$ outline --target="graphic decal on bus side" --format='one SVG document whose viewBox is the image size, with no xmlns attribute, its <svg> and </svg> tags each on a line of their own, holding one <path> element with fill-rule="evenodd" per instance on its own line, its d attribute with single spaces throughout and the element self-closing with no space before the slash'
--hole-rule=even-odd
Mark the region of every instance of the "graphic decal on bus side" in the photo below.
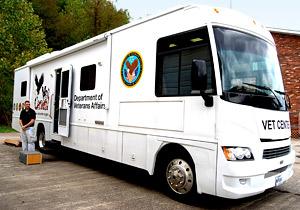
<svg viewBox="0 0 300 210">
<path fill-rule="evenodd" d="M 128 53 L 123 60 L 121 68 L 121 77 L 123 82 L 126 86 L 131 87 L 135 86 L 138 82 L 142 74 L 143 68 L 143 62 L 141 57 L 139 53 L 135 51 L 131 51 L 133 52 Z"/>
<path fill-rule="evenodd" d="M 24 103 L 21 102 L 19 103 L 14 103 L 13 106 L 13 111 L 22 111 L 20 110 L 25 109 L 25 103 L 23 102 Z"/>
<path fill-rule="evenodd" d="M 38 78 L 36 74 L 35 77 L 35 84 L 36 88 L 34 104 L 34 108 L 37 110 L 48 110 L 49 108 L 50 93 L 50 89 L 45 86 L 43 86 L 44 80 L 44 76 L 43 72 L 38 80 Z"/>
</svg>

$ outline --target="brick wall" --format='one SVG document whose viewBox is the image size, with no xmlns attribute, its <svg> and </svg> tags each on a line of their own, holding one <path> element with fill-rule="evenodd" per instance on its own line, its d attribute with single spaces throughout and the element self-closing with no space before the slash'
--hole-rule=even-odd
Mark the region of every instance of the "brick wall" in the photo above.
<svg viewBox="0 0 300 210">
<path fill-rule="evenodd" d="M 274 32 L 272 32 L 276 45 L 279 59 L 282 71 L 285 88 L 286 91 L 290 97 L 291 103 L 290 117 L 291 121 L 292 133 L 292 137 L 296 138 L 300 137 L 299 123 L 300 101 L 300 36 Z"/>
</svg>

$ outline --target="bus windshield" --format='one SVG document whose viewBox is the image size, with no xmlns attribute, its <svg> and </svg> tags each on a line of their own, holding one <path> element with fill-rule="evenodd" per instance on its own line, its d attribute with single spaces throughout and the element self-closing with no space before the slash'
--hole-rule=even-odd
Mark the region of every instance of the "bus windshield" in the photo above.
<svg viewBox="0 0 300 210">
<path fill-rule="evenodd" d="M 238 31 L 221 27 L 214 27 L 214 33 L 216 41 L 218 55 L 221 74 L 223 94 L 222 98 L 230 102 L 268 109 L 285 111 L 287 108 L 280 66 L 279 64 L 275 47 L 266 41 L 252 35 Z"/>
</svg>

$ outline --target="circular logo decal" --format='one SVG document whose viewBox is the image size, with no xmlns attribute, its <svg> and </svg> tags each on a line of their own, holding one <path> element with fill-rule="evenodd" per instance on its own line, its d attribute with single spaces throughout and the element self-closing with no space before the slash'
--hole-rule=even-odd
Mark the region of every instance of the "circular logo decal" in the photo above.
<svg viewBox="0 0 300 210">
<path fill-rule="evenodd" d="M 129 52 L 123 60 L 121 68 L 121 76 L 123 83 L 127 86 L 131 87 L 137 84 L 142 74 L 143 66 L 142 58 L 141 57 L 139 53 L 135 52 Z"/>
</svg>

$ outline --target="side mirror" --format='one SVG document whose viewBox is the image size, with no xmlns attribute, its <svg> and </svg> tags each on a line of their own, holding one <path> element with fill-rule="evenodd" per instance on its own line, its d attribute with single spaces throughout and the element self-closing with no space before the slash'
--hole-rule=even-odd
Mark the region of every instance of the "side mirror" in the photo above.
<svg viewBox="0 0 300 210">
<path fill-rule="evenodd" d="M 191 72 L 192 89 L 191 94 L 194 95 L 201 95 L 203 98 L 205 102 L 205 106 L 210 107 L 214 106 L 213 105 L 213 98 L 207 94 L 206 95 L 205 91 L 207 88 L 207 76 L 206 61 L 204 60 L 200 60 L 194 59 L 192 62 L 192 74 Z"/>
</svg>

